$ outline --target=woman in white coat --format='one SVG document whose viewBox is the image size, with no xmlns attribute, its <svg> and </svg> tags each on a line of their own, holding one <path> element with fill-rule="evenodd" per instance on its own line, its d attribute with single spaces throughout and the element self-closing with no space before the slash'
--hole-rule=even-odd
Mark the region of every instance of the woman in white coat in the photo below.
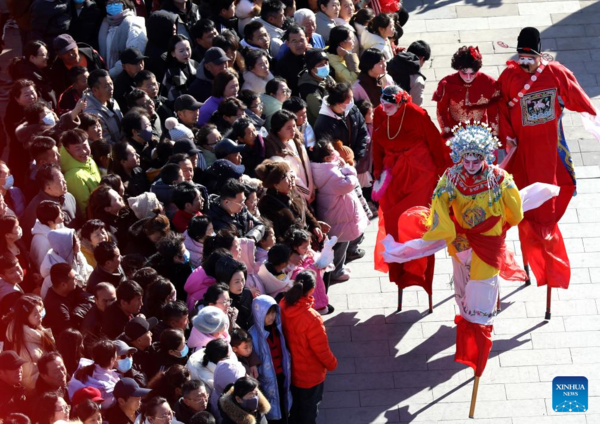
<svg viewBox="0 0 600 424">
<path fill-rule="evenodd" d="M 128 48 L 137 48 L 142 54 L 145 50 L 147 42 L 147 36 L 145 23 L 145 19 L 136 15 L 135 9 L 129 0 L 108 0 L 106 7 L 106 11 L 107 15 L 102 22 L 100 28 L 98 37 L 100 54 L 104 59 L 111 78 L 115 78 L 120 74 L 123 69 L 120 59 L 121 52 Z"/>
<path fill-rule="evenodd" d="M 395 33 L 394 24 L 394 19 L 391 14 L 381 13 L 370 21 L 367 27 L 367 30 L 362 32 L 361 39 L 361 46 L 363 51 L 370 48 L 374 48 L 382 52 L 386 61 L 391 60 L 394 54 L 392 48 L 389 38 L 393 37 Z"/>
</svg>

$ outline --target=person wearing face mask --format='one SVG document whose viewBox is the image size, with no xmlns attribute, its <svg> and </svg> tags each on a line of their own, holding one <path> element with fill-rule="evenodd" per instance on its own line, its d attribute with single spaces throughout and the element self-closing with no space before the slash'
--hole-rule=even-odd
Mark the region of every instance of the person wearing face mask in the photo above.
<svg viewBox="0 0 600 424">
<path fill-rule="evenodd" d="M 494 136 L 498 134 L 498 102 L 500 98 L 500 93 L 495 79 L 480 71 L 482 64 L 482 56 L 477 47 L 469 46 L 463 46 L 453 55 L 451 65 L 457 72 L 444 78 L 440 81 L 432 99 L 437 102 L 437 117 L 444 140 L 453 137 L 451 129 L 462 122 L 476 121 L 486 123 L 492 128 Z"/>
<path fill-rule="evenodd" d="M 329 58 L 323 49 L 309 49 L 305 55 L 305 67 L 299 75 L 298 86 L 300 97 L 307 102 L 307 106 L 308 120 L 311 125 L 314 125 L 325 96 L 327 88 L 335 85 L 335 81 L 330 74 Z"/>
<path fill-rule="evenodd" d="M 152 359 L 152 363 L 154 367 L 149 373 L 149 375 L 156 375 L 161 369 L 166 370 L 175 365 L 180 365 L 185 366 L 188 360 L 189 350 L 184 334 L 182 330 L 169 328 L 163 331 L 161 334 L 158 345 L 158 349 L 155 353 Z"/>
<path fill-rule="evenodd" d="M 447 148 L 444 144 L 441 136 L 425 110 L 413 104 L 409 95 L 399 87 L 391 85 L 383 89 L 380 104 L 375 110 L 373 122 L 373 176 L 376 181 L 383 175 L 383 181 L 376 182 L 373 189 L 374 195 L 379 197 L 379 215 L 386 218 L 378 220 L 380 228 L 377 245 L 384 234 L 390 234 L 397 241 L 399 234 L 398 219 L 403 212 L 414 206 L 427 206 L 431 200 L 431 196 L 437 180 L 444 172 L 450 161 Z M 382 258 L 380 248 L 375 248 L 375 268 L 389 274 L 390 282 L 396 283 L 401 291 L 405 287 L 416 285 L 423 286 L 430 294 L 433 277 L 434 257 L 430 256 L 405 264 L 386 264 Z"/>
<path fill-rule="evenodd" d="M 21 190 L 14 186 L 14 177 L 7 165 L 4 161 L 0 160 L 0 195 L 2 195 L 8 207 L 15 212 L 15 214 L 19 217 L 23 214 L 26 205 L 24 196 Z"/>
<path fill-rule="evenodd" d="M 98 33 L 99 49 L 101 56 L 105 59 L 106 67 L 110 72 L 111 77 L 115 78 L 123 69 L 120 59 L 120 53 L 129 48 L 136 48 L 143 53 L 147 43 L 147 38 L 145 20 L 144 16 L 136 16 L 132 3 L 128 0 L 108 0 L 106 4 L 106 16 L 102 22 Z"/>
<path fill-rule="evenodd" d="M 223 424 L 242 424 L 248 422 L 252 422 L 258 424 L 267 424 L 266 414 L 271 410 L 271 406 L 267 400 L 259 389 L 259 382 L 251 377 L 245 376 L 236 380 L 232 388 L 225 392 L 218 403 L 219 407 L 222 412 L 221 416 Z"/>
<path fill-rule="evenodd" d="M 539 286 L 568 288 L 570 277 L 570 266 L 565 246 L 558 224 L 575 192 L 576 182 L 571 156 L 563 131 L 561 118 L 564 108 L 577 112 L 585 112 L 597 119 L 597 111 L 571 71 L 559 63 L 546 61 L 541 54 L 542 47 L 539 30 L 529 27 L 521 31 L 517 44 L 518 62 L 510 61 L 498 80 L 502 98 L 500 102 L 500 142 L 510 151 L 515 150 L 505 169 L 513 175 L 518 187 L 525 187 L 536 182 L 555 184 L 561 187 L 559 196 L 548 201 L 538 208 L 528 212 L 519 227 L 519 236 L 524 257 L 528 258 Z"/>
<path fill-rule="evenodd" d="M 115 340 L 113 343 L 117 350 L 117 362 L 115 368 L 121 379 L 126 378 L 131 378 L 139 385 L 145 387 L 148 383 L 146 375 L 133 367 L 134 361 L 133 355 L 137 352 L 136 348 L 130 346 L 125 342 L 121 340 Z"/>
</svg>

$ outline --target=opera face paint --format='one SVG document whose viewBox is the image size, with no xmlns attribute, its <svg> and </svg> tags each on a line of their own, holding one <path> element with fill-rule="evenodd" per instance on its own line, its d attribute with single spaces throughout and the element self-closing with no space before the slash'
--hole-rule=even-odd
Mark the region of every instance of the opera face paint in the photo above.
<svg viewBox="0 0 600 424">
<path fill-rule="evenodd" d="M 384 111 L 388 116 L 392 116 L 393 115 L 398 111 L 399 105 L 385 101 L 381 100 L 381 104 Z"/>
<path fill-rule="evenodd" d="M 462 80 L 466 83 L 472 83 L 476 77 L 478 73 L 471 68 L 465 68 L 460 70 L 459 69 L 459 74 Z"/>
<path fill-rule="evenodd" d="M 519 55 L 518 59 L 518 63 L 520 67 L 529 73 L 534 73 L 538 66 L 539 66 L 538 57 L 533 55 Z"/>
<path fill-rule="evenodd" d="M 468 154 L 463 157 L 462 161 L 465 170 L 471 175 L 478 173 L 481 169 L 483 165 L 483 158 L 477 155 Z"/>
</svg>

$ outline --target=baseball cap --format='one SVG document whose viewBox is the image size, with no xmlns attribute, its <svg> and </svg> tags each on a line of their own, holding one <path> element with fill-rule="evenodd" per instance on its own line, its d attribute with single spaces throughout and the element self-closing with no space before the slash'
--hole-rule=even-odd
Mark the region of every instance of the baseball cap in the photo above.
<svg viewBox="0 0 600 424">
<path fill-rule="evenodd" d="M 185 139 L 187 140 L 182 140 L 176 141 L 174 145 L 173 152 L 174 154 L 181 153 L 185 153 L 189 155 L 194 155 L 199 153 L 200 151 L 192 141 Z"/>
<path fill-rule="evenodd" d="M 245 147 L 244 145 L 239 145 L 230 139 L 224 138 L 214 146 L 214 152 L 217 159 L 222 159 L 229 155 L 233 153 L 241 152 Z"/>
<path fill-rule="evenodd" d="M 157 321 L 155 317 L 150 318 L 147 320 L 143 318 L 139 317 L 135 317 L 126 324 L 124 328 L 124 335 L 128 341 L 132 341 L 136 340 L 148 332 L 152 328 L 156 325 Z"/>
<path fill-rule="evenodd" d="M 314 48 L 309 50 L 305 53 L 305 57 L 306 69 L 310 70 L 314 68 L 317 64 L 323 60 L 329 60 L 327 55 L 323 49 Z"/>
<path fill-rule="evenodd" d="M 14 370 L 18 368 L 22 365 L 28 361 L 23 360 L 15 351 L 9 350 L 0 353 L 0 370 Z"/>
<path fill-rule="evenodd" d="M 141 61 L 149 58 L 143 55 L 137 48 L 128 48 L 123 50 L 120 55 L 120 59 L 122 64 L 137 64 Z"/>
<path fill-rule="evenodd" d="M 221 64 L 230 60 L 232 60 L 226 54 L 224 50 L 218 47 L 210 47 L 206 52 L 204 58 L 204 63 L 210 63 Z"/>
<path fill-rule="evenodd" d="M 62 34 L 53 39 L 53 47 L 55 51 L 58 55 L 64 54 L 64 53 L 77 47 L 76 43 L 72 36 L 68 34 Z"/>
<path fill-rule="evenodd" d="M 131 397 L 143 397 L 150 393 L 151 389 L 140 388 L 137 382 L 133 378 L 124 377 L 119 380 L 116 384 L 113 391 L 114 398 L 117 399 L 121 398 L 123 399 L 127 399 Z"/>
<path fill-rule="evenodd" d="M 101 393 L 97 388 L 91 387 L 83 387 L 75 392 L 71 400 L 71 403 L 73 407 L 77 405 L 83 401 L 87 399 L 91 400 L 94 402 L 100 403 L 104 401 L 101 395 Z"/>
<path fill-rule="evenodd" d="M 227 160 L 223 159 L 217 159 L 214 163 L 210 168 L 210 174 L 212 175 L 220 181 L 225 181 L 231 178 L 238 180 L 243 174 L 243 172 L 240 172 L 239 168 L 231 162 Z"/>
<path fill-rule="evenodd" d="M 204 103 L 199 102 L 192 96 L 188 94 L 183 94 L 176 99 L 174 105 L 175 112 L 185 110 L 198 110 Z"/>
<path fill-rule="evenodd" d="M 121 340 L 116 340 L 113 342 L 117 350 L 117 356 L 122 356 L 129 353 L 136 353 L 137 349 L 128 345 L 128 344 Z"/>
</svg>

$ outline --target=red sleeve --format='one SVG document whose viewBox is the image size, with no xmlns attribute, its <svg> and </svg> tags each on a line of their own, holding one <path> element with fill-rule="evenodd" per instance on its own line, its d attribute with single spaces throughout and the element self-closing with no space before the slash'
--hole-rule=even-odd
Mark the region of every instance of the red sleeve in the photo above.
<svg viewBox="0 0 600 424">
<path fill-rule="evenodd" d="M 437 106 L 436 110 L 437 114 L 437 119 L 440 126 L 440 130 L 443 135 L 448 136 L 452 134 L 445 131 L 446 128 L 452 130 L 452 126 L 453 127 L 449 112 L 450 97 L 446 91 L 447 87 L 447 82 L 444 78 L 439 84 L 436 91 L 433 95 L 432 100 L 437 102 Z"/>
<path fill-rule="evenodd" d="M 373 128 L 373 135 L 372 139 L 373 147 L 373 175 L 374 179 L 378 180 L 383 170 L 383 165 L 384 151 L 383 147 L 380 142 L 379 138 L 381 133 L 379 129 L 383 124 L 384 119 L 383 118 L 384 113 L 381 106 L 378 106 L 375 111 L 374 115 Z"/>
<path fill-rule="evenodd" d="M 434 162 L 437 168 L 438 176 L 443 174 L 447 167 L 452 166 L 452 163 L 450 159 L 450 150 L 448 146 L 446 146 L 445 141 L 431 120 L 427 112 L 423 110 L 421 114 L 425 131 L 425 140 L 428 146 Z"/>
<path fill-rule="evenodd" d="M 557 82 L 559 93 L 567 109 L 577 112 L 586 112 L 594 116 L 596 115 L 596 111 L 588 95 L 582 89 L 573 73 L 569 69 L 557 62 L 551 62 L 548 66 L 548 70 L 551 71 Z"/>
<path fill-rule="evenodd" d="M 513 71 L 512 67 L 517 66 L 511 61 L 507 62 L 508 67 L 501 74 L 497 82 L 499 88 L 501 92 L 498 104 L 499 136 L 498 137 L 502 145 L 506 147 L 506 137 L 516 138 L 516 134 L 512 126 L 510 115 L 510 110 L 508 104 L 510 100 L 510 75 Z"/>
</svg>

